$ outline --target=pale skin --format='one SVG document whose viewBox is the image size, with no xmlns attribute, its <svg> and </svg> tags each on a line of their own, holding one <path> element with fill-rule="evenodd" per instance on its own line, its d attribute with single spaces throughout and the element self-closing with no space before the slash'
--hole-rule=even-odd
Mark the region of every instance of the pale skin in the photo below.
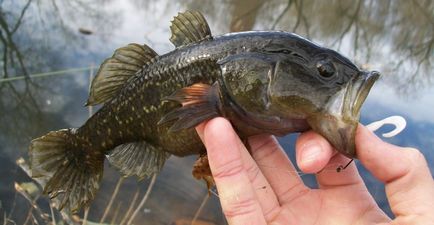
<svg viewBox="0 0 434 225">
<path fill-rule="evenodd" d="M 222 118 L 215 118 L 198 126 L 196 130 L 207 148 L 209 164 L 216 184 L 223 211 L 229 224 L 233 225 L 292 224 L 341 224 L 434 224 L 434 182 L 423 155 L 416 149 L 399 147 L 384 142 L 363 126 L 359 125 L 356 136 L 356 148 L 360 162 L 379 180 L 384 183 L 388 200 L 396 218 L 392 220 L 380 209 L 368 191 L 354 163 L 338 174 L 334 168 L 347 163 L 349 159 L 337 153 L 324 138 L 312 131 L 302 133 L 296 143 L 297 164 L 303 173 L 316 173 L 319 189 L 310 189 L 304 185 L 293 165 L 274 137 L 269 135 L 259 135 L 250 138 L 251 156 L 227 120 Z"/>
</svg>

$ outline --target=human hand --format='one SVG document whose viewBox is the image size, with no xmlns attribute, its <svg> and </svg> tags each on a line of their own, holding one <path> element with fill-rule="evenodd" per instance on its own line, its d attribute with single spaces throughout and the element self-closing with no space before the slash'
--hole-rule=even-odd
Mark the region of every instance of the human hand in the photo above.
<svg viewBox="0 0 434 225">
<path fill-rule="evenodd" d="M 386 193 L 392 210 L 396 217 L 393 221 L 385 215 L 369 193 L 358 172 L 354 162 L 339 174 L 334 170 L 324 170 L 316 175 L 319 189 L 311 189 L 305 186 L 287 156 L 273 136 L 267 135 L 260 135 L 249 138 L 252 156 L 238 137 L 228 121 L 222 118 L 216 118 L 200 125 L 196 128 L 207 149 L 209 163 L 218 191 L 223 212 L 230 224 L 390 224 L 434 224 L 434 183 L 423 155 L 417 150 L 409 148 L 402 148 L 383 142 L 363 126 L 359 126 L 356 135 L 356 146 L 359 160 L 376 178 L 385 183 Z M 347 163 L 349 159 L 340 154 L 337 154 L 325 139 L 311 130 L 300 135 L 296 144 L 297 164 L 304 173 L 317 173 L 325 167 L 336 167 Z"/>
</svg>

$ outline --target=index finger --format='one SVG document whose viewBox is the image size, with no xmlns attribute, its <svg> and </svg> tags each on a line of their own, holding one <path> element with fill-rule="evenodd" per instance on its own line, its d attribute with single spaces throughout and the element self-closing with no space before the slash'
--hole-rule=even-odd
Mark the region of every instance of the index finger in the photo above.
<svg viewBox="0 0 434 225">
<path fill-rule="evenodd" d="M 393 212 L 397 215 L 430 215 L 432 218 L 432 208 L 434 208 L 434 182 L 431 175 L 426 161 L 424 157 L 417 149 L 400 147 L 386 143 L 370 132 L 366 127 L 359 125 L 356 136 L 356 144 L 357 154 L 361 162 L 373 175 L 386 184 L 386 193 Z"/>
<path fill-rule="evenodd" d="M 201 136 L 203 140 L 208 153 L 209 164 L 219 193 L 219 196 L 223 211 L 230 224 L 266 224 L 266 222 L 252 184 L 244 167 L 241 152 L 242 144 L 232 129 L 230 124 L 225 119 L 217 118 L 210 121 L 203 127 L 198 127 L 198 132 Z M 203 128 L 203 132 L 199 129 Z"/>
</svg>

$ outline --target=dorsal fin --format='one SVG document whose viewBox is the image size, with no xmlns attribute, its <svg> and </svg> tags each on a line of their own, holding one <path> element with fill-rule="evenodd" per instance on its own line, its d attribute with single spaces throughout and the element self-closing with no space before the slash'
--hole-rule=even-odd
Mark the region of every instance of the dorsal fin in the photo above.
<svg viewBox="0 0 434 225">
<path fill-rule="evenodd" d="M 141 45 L 132 43 L 118 49 L 114 52 L 113 56 L 105 60 L 101 65 L 91 85 L 89 97 L 86 106 L 100 104 L 108 101 L 122 88 L 127 80 L 138 72 L 144 65 L 157 56 L 156 52 L 146 45 Z"/>
<path fill-rule="evenodd" d="M 204 17 L 200 12 L 196 11 L 187 11 L 183 13 L 180 13 L 174 18 L 170 27 L 172 34 L 170 41 L 177 47 L 182 46 L 201 41 L 207 39 L 212 39 L 211 31 Z"/>
</svg>

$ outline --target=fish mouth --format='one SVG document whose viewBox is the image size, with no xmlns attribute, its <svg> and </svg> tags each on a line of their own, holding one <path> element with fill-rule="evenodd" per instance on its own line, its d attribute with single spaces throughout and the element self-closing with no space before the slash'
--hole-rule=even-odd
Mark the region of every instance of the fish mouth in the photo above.
<svg viewBox="0 0 434 225">
<path fill-rule="evenodd" d="M 366 72 L 368 71 L 361 71 L 358 75 L 348 82 L 346 86 L 333 96 L 329 100 L 320 116 L 314 116 L 308 119 L 308 122 L 312 129 L 316 131 L 326 138 L 332 145 L 337 150 L 341 153 L 350 158 L 357 158 L 355 147 L 355 135 L 360 116 L 360 110 L 369 93 L 370 90 L 375 82 L 379 78 L 380 73 L 376 71 Z"/>
<path fill-rule="evenodd" d="M 344 99 L 343 108 L 342 112 L 346 117 L 353 118 L 357 119 L 357 123 L 360 116 L 360 110 L 369 93 L 370 90 L 374 84 L 378 79 L 380 77 L 380 73 L 376 71 L 367 72 L 363 71 L 356 77 L 352 81 L 348 83 L 348 87 L 345 89 L 347 90 Z"/>
</svg>

